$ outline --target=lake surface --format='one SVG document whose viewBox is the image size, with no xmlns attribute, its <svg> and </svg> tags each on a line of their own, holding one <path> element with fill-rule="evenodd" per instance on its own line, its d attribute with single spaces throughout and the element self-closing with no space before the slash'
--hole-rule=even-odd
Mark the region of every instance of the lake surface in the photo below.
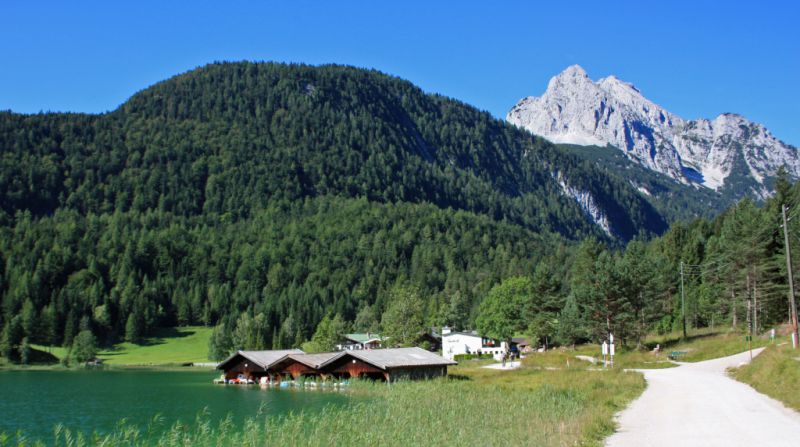
<svg viewBox="0 0 800 447">
<path fill-rule="evenodd" d="M 350 398 L 341 392 L 307 389 L 262 389 L 257 386 L 214 385 L 211 380 L 220 375 L 215 372 L 134 370 L 82 371 L 0 371 L 0 431 L 12 435 L 21 428 L 28 436 L 46 441 L 52 440 L 54 426 L 59 423 L 70 429 L 76 429 L 88 434 L 95 430 L 101 433 L 110 432 L 123 417 L 143 430 L 156 414 L 164 416 L 163 431 L 177 421 L 192 423 L 197 414 L 207 408 L 209 418 L 215 422 L 231 414 L 236 424 L 241 424 L 246 417 L 255 416 L 261 407 L 266 415 L 280 415 L 292 411 L 318 411 L 329 405 L 338 406 L 347 404 Z"/>
</svg>

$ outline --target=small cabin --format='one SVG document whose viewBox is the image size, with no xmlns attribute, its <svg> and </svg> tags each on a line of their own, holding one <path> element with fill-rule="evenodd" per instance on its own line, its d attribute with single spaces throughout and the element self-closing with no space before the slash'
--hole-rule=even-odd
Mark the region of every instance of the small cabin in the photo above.
<svg viewBox="0 0 800 447">
<path fill-rule="evenodd" d="M 335 348 L 340 351 L 370 349 L 378 349 L 382 347 L 383 338 L 379 334 L 371 333 L 353 333 L 349 334 L 344 334 L 342 342 Z"/>
<path fill-rule="evenodd" d="M 446 376 L 448 366 L 458 363 L 418 347 L 410 348 L 398 348 L 345 352 L 341 357 L 330 362 L 330 368 L 337 373 L 347 373 L 352 377 L 364 377 L 389 381 L 427 379 Z"/>
</svg>

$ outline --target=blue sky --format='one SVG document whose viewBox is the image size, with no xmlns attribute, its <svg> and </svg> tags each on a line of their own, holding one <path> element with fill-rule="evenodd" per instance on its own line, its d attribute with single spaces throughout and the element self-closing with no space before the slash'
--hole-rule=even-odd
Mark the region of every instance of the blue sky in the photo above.
<svg viewBox="0 0 800 447">
<path fill-rule="evenodd" d="M 542 94 L 550 77 L 572 64 L 580 63 L 594 80 L 612 73 L 636 85 L 649 99 L 686 118 L 713 117 L 722 112 L 735 112 L 766 125 L 778 138 L 800 147 L 800 7 L 793 2 L 643 1 L 416 2 L 339 1 L 231 2 L 177 1 L 83 2 L 2 0 L 0 12 L 0 108 L 19 112 L 58 111 L 101 112 L 115 108 L 137 91 L 173 75 L 213 61 L 246 59 L 312 63 L 340 63 L 377 69 L 410 80 L 427 91 L 455 97 L 501 117 L 520 97 Z"/>
</svg>

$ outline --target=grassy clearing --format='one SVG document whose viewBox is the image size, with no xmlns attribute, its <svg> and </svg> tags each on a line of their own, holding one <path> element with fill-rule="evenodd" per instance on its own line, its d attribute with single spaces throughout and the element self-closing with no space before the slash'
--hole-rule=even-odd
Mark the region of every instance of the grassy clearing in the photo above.
<svg viewBox="0 0 800 447">
<path fill-rule="evenodd" d="M 162 329 L 156 332 L 155 336 L 148 338 L 145 343 L 139 345 L 125 342 L 115 345 L 112 349 L 99 352 L 98 357 L 104 360 L 108 365 L 153 365 L 176 364 L 191 362 L 208 362 L 208 342 L 212 329 L 207 327 L 181 327 L 175 328 Z"/>
<path fill-rule="evenodd" d="M 101 350 L 98 355 L 106 364 L 113 365 L 143 366 L 172 365 L 187 363 L 203 363 L 208 362 L 208 342 L 213 328 L 198 326 L 169 328 L 158 329 L 154 336 L 147 338 L 142 344 L 124 343 L 119 343 L 108 349 Z M 55 357 L 56 362 L 68 356 L 69 352 L 68 348 L 33 345 L 35 350 L 51 354 Z"/>
<path fill-rule="evenodd" d="M 780 346 L 769 346 L 749 364 L 733 371 L 733 375 L 736 379 L 749 384 L 758 391 L 783 402 L 785 405 L 800 411 L 800 351 L 792 349 L 790 343 Z"/>
<path fill-rule="evenodd" d="M 700 329 L 692 332 L 687 339 L 683 340 L 680 333 L 652 336 L 647 337 L 644 350 L 618 348 L 615 357 L 615 368 L 628 369 L 654 369 L 669 368 L 678 366 L 667 359 L 671 351 L 683 351 L 687 353 L 678 361 L 695 362 L 733 355 L 748 350 L 748 344 L 743 334 L 727 331 Z M 577 360 L 576 356 L 581 355 L 602 359 L 600 345 L 580 345 L 573 348 L 557 348 L 544 353 L 533 353 L 524 360 L 529 366 L 542 368 L 571 369 L 584 369 L 600 367 L 600 363 L 594 365 L 586 361 Z M 770 342 L 766 336 L 753 338 L 752 348 L 766 346 Z M 661 353 L 657 356 L 653 351 L 656 345 L 660 345 Z"/>
<path fill-rule="evenodd" d="M 574 348 L 557 348 L 544 353 L 531 354 L 524 360 L 528 365 L 536 367 L 562 369 L 589 369 L 602 367 L 602 357 L 599 346 L 591 345 L 581 345 Z M 668 361 L 664 355 L 657 356 L 649 351 L 640 351 L 633 349 L 620 349 L 615 356 L 614 369 L 655 369 L 675 367 L 674 363 Z M 598 364 L 593 364 L 587 361 L 576 359 L 577 355 L 593 357 L 599 360 Z"/>
<path fill-rule="evenodd" d="M 175 424 L 163 434 L 121 425 L 109 435 L 91 437 L 81 440 L 87 445 L 161 445 L 165 446 L 274 445 L 326 446 L 333 445 L 371 445 L 394 446 L 421 445 L 480 445 L 597 446 L 614 429 L 613 416 L 644 390 L 644 380 L 640 374 L 617 371 L 548 371 L 525 367 L 512 371 L 496 371 L 473 366 L 453 367 L 449 378 L 429 381 L 395 383 L 390 386 L 382 383 L 354 383 L 349 392 L 364 398 L 345 408 L 328 408 L 316 414 L 298 413 L 280 417 L 255 416 L 240 428 L 229 419 L 213 426 L 201 414 L 193 424 Z M 56 445 L 79 444 L 76 434 L 62 428 L 57 429 Z"/>
<path fill-rule="evenodd" d="M 727 331 L 723 332 L 714 332 L 708 330 L 691 334 L 686 340 L 682 340 L 676 335 L 665 337 L 662 345 L 662 350 L 665 355 L 673 351 L 687 351 L 686 355 L 680 358 L 680 361 L 695 362 L 729 356 L 746 351 L 751 345 L 753 349 L 767 345 L 771 342 L 767 336 L 754 337 L 749 345 L 743 333 Z"/>
<path fill-rule="evenodd" d="M 69 351 L 68 349 L 60 346 L 52 346 L 36 345 L 32 345 L 32 348 L 36 349 L 36 350 L 52 354 L 54 356 L 58 359 L 63 359 L 68 355 Z"/>
</svg>

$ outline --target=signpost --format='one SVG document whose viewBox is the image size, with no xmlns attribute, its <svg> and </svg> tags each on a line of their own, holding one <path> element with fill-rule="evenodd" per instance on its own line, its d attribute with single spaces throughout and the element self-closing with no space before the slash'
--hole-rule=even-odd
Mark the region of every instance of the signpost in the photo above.
<svg viewBox="0 0 800 447">
<path fill-rule="evenodd" d="M 615 347 L 613 334 L 609 334 L 610 346 L 609 345 L 610 361 L 610 362 L 612 369 L 614 365 Z"/>
<path fill-rule="evenodd" d="M 609 341 L 603 340 L 601 347 L 603 357 L 604 367 L 608 367 L 610 362 L 610 364 L 613 368 L 615 351 L 614 339 L 613 334 L 609 334 Z"/>
</svg>

